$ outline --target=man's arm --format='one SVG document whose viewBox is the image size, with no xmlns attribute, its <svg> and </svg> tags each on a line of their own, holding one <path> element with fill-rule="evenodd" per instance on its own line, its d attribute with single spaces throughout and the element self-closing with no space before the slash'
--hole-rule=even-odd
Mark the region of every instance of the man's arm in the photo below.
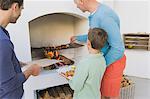
<svg viewBox="0 0 150 99">
<path fill-rule="evenodd" d="M 77 36 L 76 37 L 77 40 L 83 42 L 87 42 L 87 37 L 88 37 L 86 33 L 85 35 L 81 35 Z"/>
<path fill-rule="evenodd" d="M 71 43 L 77 41 L 75 40 L 82 42 L 86 42 L 87 40 L 87 35 L 85 34 L 86 35 L 73 36 L 70 38 L 70 41 Z"/>
<path fill-rule="evenodd" d="M 21 72 L 22 73 L 17 73 L 15 72 L 12 60 L 12 50 L 9 46 L 9 41 L 7 40 L 4 40 L 0 41 L 0 80 L 1 88 L 2 88 L 4 92 L 9 92 L 14 90 L 21 86 L 26 80 L 25 75 Z"/>
</svg>

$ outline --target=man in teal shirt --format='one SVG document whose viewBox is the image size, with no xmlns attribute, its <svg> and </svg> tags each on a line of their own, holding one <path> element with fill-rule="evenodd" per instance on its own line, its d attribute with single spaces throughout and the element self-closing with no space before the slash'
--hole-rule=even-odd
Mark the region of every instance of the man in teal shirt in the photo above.
<svg viewBox="0 0 150 99">
<path fill-rule="evenodd" d="M 75 72 L 75 74 L 71 80 L 69 80 L 69 84 L 70 86 L 74 91 L 73 99 L 100 99 L 100 95 L 101 96 L 99 91 L 100 89 L 100 83 L 102 79 L 102 77 L 105 71 L 106 65 L 105 59 L 102 52 L 101 53 L 99 49 L 100 49 L 104 46 L 104 42 L 105 44 L 107 38 L 107 34 L 103 29 L 95 28 L 89 31 L 88 35 L 87 48 L 88 46 L 89 55 L 84 59 L 80 62 L 77 65 Z"/>
<path fill-rule="evenodd" d="M 103 95 L 102 99 L 108 98 L 108 97 L 112 99 L 119 99 L 119 95 L 121 79 L 123 73 L 124 67 L 125 69 L 126 58 L 124 55 L 124 50 L 125 50 L 123 42 L 121 38 L 120 27 L 120 21 L 118 16 L 112 9 L 105 5 L 100 3 L 95 0 L 75 0 L 75 2 L 77 5 L 77 6 L 81 11 L 86 12 L 86 11 L 90 12 L 89 20 L 89 24 L 90 28 L 94 28 L 96 27 L 104 29 L 107 33 L 108 37 L 107 42 L 106 42 L 104 47 L 100 50 L 104 53 L 104 56 L 106 60 L 107 69 L 106 70 L 103 79 L 101 89 L 102 97 Z M 83 35 L 81 36 L 75 36 L 71 37 L 71 42 L 76 41 L 74 40 L 83 41 L 87 41 L 87 35 Z"/>
</svg>

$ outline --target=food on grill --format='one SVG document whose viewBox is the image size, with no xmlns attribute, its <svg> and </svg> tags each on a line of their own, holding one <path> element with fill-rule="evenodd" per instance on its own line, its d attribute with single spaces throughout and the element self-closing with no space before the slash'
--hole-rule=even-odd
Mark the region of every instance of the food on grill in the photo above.
<svg viewBox="0 0 150 99">
<path fill-rule="evenodd" d="M 50 59 L 57 59 L 58 61 L 59 56 L 59 52 L 57 51 L 44 51 L 45 56 Z"/>
<path fill-rule="evenodd" d="M 83 45 L 75 43 L 71 43 L 69 44 L 65 44 L 58 46 L 54 47 L 54 46 L 47 47 L 43 47 L 42 50 L 44 54 L 43 54 L 46 58 L 51 59 L 61 60 L 61 62 L 55 63 L 46 67 L 44 67 L 45 70 L 49 70 L 61 67 L 62 66 L 69 65 L 73 65 L 74 63 L 74 61 L 68 58 L 63 55 L 62 56 L 59 52 L 59 50 L 71 48 L 77 48 L 83 46 Z"/>
<path fill-rule="evenodd" d="M 58 60 L 61 60 L 61 62 L 58 62 L 48 66 L 42 68 L 45 70 L 49 70 L 58 68 L 64 66 L 69 65 L 73 65 L 74 63 L 74 61 L 62 55 L 59 55 L 58 58 Z"/>
<path fill-rule="evenodd" d="M 73 65 L 74 63 L 74 61 L 62 55 L 59 55 L 59 59 L 63 61 L 62 62 L 66 65 Z"/>
<path fill-rule="evenodd" d="M 45 56 L 49 59 L 53 59 L 60 60 L 62 61 L 48 66 L 43 68 L 46 70 L 49 70 L 61 67 L 62 66 L 69 65 L 73 65 L 74 63 L 74 61 L 62 55 L 60 55 L 58 51 L 51 51 L 47 52 L 49 51 L 43 51 L 45 52 Z"/>
<path fill-rule="evenodd" d="M 70 44 L 65 44 L 58 46 L 57 46 L 53 47 L 55 46 L 43 47 L 45 51 L 49 52 L 50 51 L 60 50 L 65 49 L 72 48 L 76 48 L 84 46 L 84 45 L 76 43 L 68 43 Z"/>
<path fill-rule="evenodd" d="M 55 50 L 56 49 L 57 50 L 61 50 L 62 49 L 61 46 L 56 46 Z"/>
<path fill-rule="evenodd" d="M 62 62 L 66 65 L 73 65 L 74 63 L 74 61 L 62 55 L 60 55 L 58 51 L 45 51 L 45 56 L 50 59 L 62 60 Z"/>
<path fill-rule="evenodd" d="M 67 45 L 61 45 L 61 49 L 66 49 L 70 47 Z"/>
<path fill-rule="evenodd" d="M 54 53 L 51 51 L 47 53 L 47 56 L 49 56 L 49 58 L 53 58 L 54 57 Z"/>
<path fill-rule="evenodd" d="M 56 68 L 55 64 L 51 64 L 53 65 L 50 65 L 42 68 L 45 70 L 49 70 L 56 69 Z"/>
<path fill-rule="evenodd" d="M 69 48 L 76 48 L 84 46 L 84 45 L 76 43 L 70 43 L 69 46 Z"/>
</svg>

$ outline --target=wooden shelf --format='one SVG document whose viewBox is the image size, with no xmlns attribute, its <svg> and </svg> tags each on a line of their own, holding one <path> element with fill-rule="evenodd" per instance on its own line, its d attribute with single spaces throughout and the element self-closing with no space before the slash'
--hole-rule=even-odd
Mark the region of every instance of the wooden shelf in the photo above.
<svg viewBox="0 0 150 99">
<path fill-rule="evenodd" d="M 125 48 L 132 49 L 145 49 L 149 51 L 150 51 L 150 34 L 148 33 L 142 33 L 144 34 L 138 33 L 127 33 L 129 34 L 124 34 L 123 37 L 125 45 Z"/>
<path fill-rule="evenodd" d="M 148 41 L 144 41 L 140 40 L 141 41 L 137 40 L 139 41 L 135 40 L 127 40 L 125 41 L 126 43 L 131 42 L 137 42 L 141 43 L 139 42 L 144 43 L 148 43 Z"/>
<path fill-rule="evenodd" d="M 143 47 L 149 47 L 146 45 L 142 45 L 130 44 L 125 44 L 125 46 L 132 46 L 137 47 L 135 46 L 140 47 L 140 46 Z"/>
<path fill-rule="evenodd" d="M 137 36 L 139 37 L 126 36 L 126 40 L 127 39 L 139 40 L 143 39 L 143 40 L 147 39 L 145 40 L 149 40 L 149 37 L 141 37 Z"/>
</svg>

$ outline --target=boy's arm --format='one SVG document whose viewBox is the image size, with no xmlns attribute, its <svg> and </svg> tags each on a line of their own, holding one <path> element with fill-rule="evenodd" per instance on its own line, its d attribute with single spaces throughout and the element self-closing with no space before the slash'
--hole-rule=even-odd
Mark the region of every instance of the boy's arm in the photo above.
<svg viewBox="0 0 150 99">
<path fill-rule="evenodd" d="M 123 40 L 122 40 L 120 31 L 119 24 L 112 19 L 110 18 L 108 18 L 104 20 L 102 24 L 102 28 L 107 32 L 108 36 L 108 42 L 110 47 L 108 51 L 105 56 L 107 66 L 111 64 L 122 57 L 124 53 L 125 48 L 124 47 Z"/>
<path fill-rule="evenodd" d="M 79 63 L 76 68 L 75 73 L 72 79 L 70 81 L 69 79 L 69 84 L 72 89 L 77 92 L 81 90 L 83 87 L 86 80 L 88 76 L 88 64 L 87 66 L 86 62 L 81 62 L 83 63 Z"/>
</svg>

